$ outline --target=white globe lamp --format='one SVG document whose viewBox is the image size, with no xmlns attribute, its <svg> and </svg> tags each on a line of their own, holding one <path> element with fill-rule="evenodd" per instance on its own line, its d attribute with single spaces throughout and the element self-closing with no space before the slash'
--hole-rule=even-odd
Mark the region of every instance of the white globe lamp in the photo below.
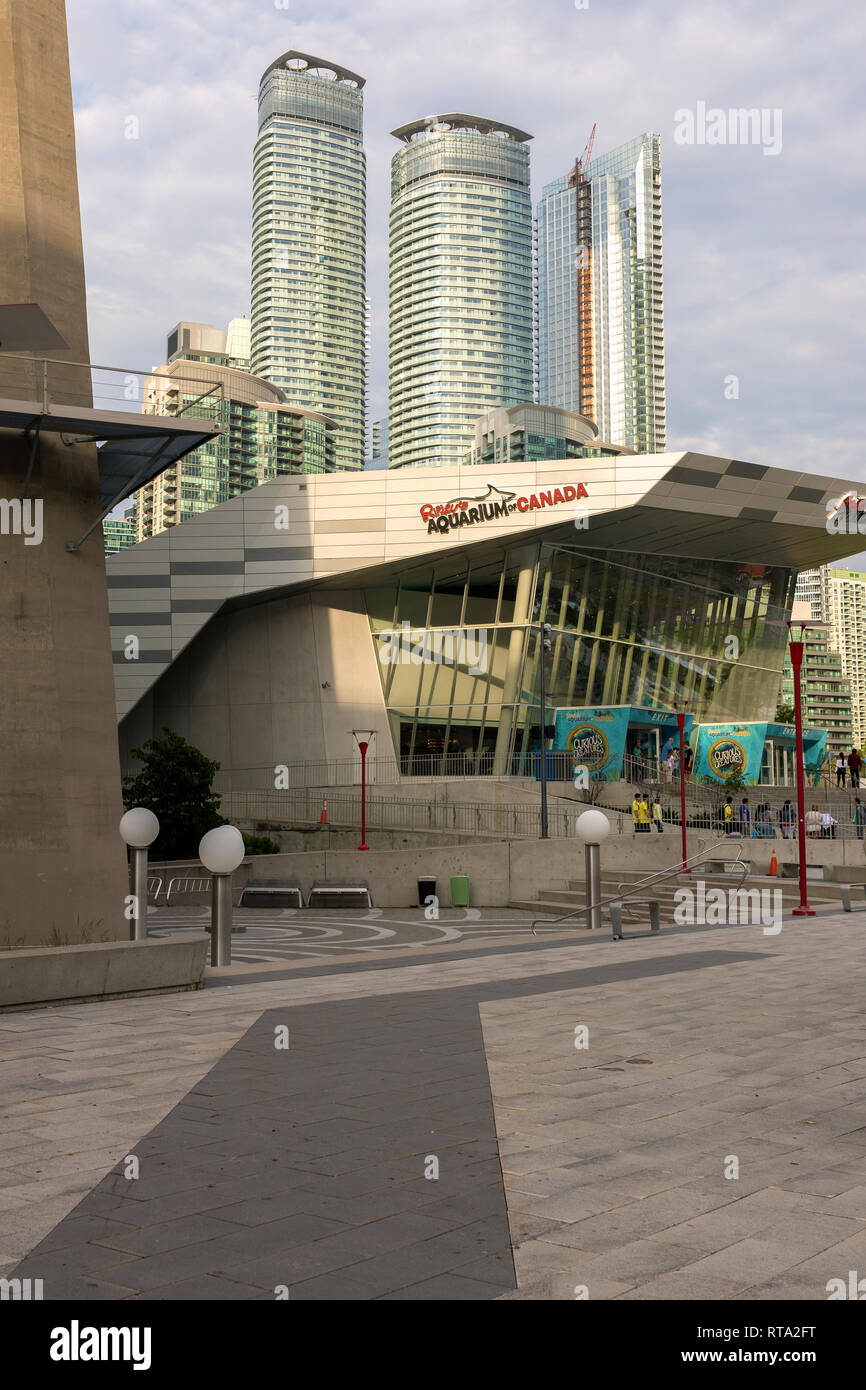
<svg viewBox="0 0 866 1390">
<path fill-rule="evenodd" d="M 576 824 L 577 832 L 585 846 L 586 915 L 588 928 L 595 930 L 600 929 L 602 925 L 600 863 L 600 845 L 610 833 L 610 822 L 604 813 L 596 809 L 591 809 L 582 813 L 578 818 Z"/>
<path fill-rule="evenodd" d="M 145 940 L 147 935 L 147 908 L 148 848 L 157 838 L 160 828 L 158 819 L 154 813 L 147 808 L 137 807 L 127 811 L 121 818 L 119 825 L 120 835 L 130 850 L 132 887 L 131 902 L 132 912 L 129 935 L 131 940 Z"/>
<path fill-rule="evenodd" d="M 222 825 L 212 829 L 203 836 L 199 845 L 199 856 L 204 866 L 212 875 L 211 933 L 211 965 L 217 967 L 231 965 L 231 939 L 232 917 L 231 875 L 240 865 L 244 857 L 245 849 L 241 832 L 233 825 Z"/>
</svg>

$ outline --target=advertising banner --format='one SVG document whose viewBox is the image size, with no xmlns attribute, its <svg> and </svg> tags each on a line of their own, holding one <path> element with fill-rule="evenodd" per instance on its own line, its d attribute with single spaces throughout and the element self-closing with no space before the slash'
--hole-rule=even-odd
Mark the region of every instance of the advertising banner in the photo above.
<svg viewBox="0 0 866 1390">
<path fill-rule="evenodd" d="M 737 780 L 745 783 L 756 784 L 760 775 L 767 724 L 762 722 L 746 724 L 736 723 L 699 726 L 695 755 L 694 776 L 699 779 L 708 777 L 722 785 Z"/>
<path fill-rule="evenodd" d="M 575 766 L 585 766 L 593 780 L 618 780 L 621 773 L 630 712 L 630 707 L 592 707 L 579 709 L 557 709 L 555 719 L 555 749 L 570 752 Z"/>
</svg>

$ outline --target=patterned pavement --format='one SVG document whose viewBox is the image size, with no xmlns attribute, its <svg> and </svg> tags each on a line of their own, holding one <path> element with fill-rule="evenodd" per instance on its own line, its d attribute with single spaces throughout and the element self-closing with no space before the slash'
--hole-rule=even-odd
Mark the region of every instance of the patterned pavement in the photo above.
<svg viewBox="0 0 866 1390">
<path fill-rule="evenodd" d="M 866 1026 L 862 1014 L 862 921 L 841 915 L 787 925 L 777 938 L 748 927 L 709 928 L 620 943 L 584 936 L 577 942 L 477 945 L 477 936 L 428 951 L 271 968 L 264 976 L 239 965 L 202 993 L 14 1014 L 0 1017 L 0 1045 L 6 1062 L 0 1166 L 0 1274 L 44 1279 L 46 1298 L 120 1299 L 696 1299 L 826 1299 L 826 1283 L 866 1264 Z"/>
</svg>

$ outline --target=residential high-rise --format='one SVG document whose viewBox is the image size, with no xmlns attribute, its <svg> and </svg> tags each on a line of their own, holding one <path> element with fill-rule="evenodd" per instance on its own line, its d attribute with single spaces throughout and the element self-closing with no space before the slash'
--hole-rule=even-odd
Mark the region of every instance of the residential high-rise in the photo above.
<svg viewBox="0 0 866 1390">
<path fill-rule="evenodd" d="M 136 543 L 137 538 L 136 519 L 136 508 L 134 504 L 129 507 L 118 517 L 107 517 L 103 523 L 104 544 L 106 556 L 112 555 Z"/>
<path fill-rule="evenodd" d="M 392 132 L 403 143 L 392 161 L 392 195 L 390 224 L 389 381 L 389 467 L 459 465 L 471 445 L 475 420 L 487 410 L 531 399 L 533 386 L 532 227 L 528 134 L 511 126 L 453 112 L 413 122 Z"/>
<path fill-rule="evenodd" d="M 660 137 L 649 132 L 585 164 L 577 161 L 570 173 L 545 186 L 537 211 L 537 339 L 539 403 L 573 410 L 595 421 L 603 438 L 639 452 L 664 452 L 666 444 Z"/>
<path fill-rule="evenodd" d="M 338 423 L 337 468 L 363 468 L 366 401 L 365 302 L 365 160 L 362 137 L 364 79 L 337 65 L 291 50 L 272 63 L 262 77 L 259 95 L 259 128 L 254 153 L 251 315 L 251 371 L 280 387 L 288 404 L 326 414 Z"/>
<path fill-rule="evenodd" d="M 801 683 L 803 702 L 803 722 L 805 726 L 828 730 L 827 751 L 832 757 L 840 752 L 847 753 L 853 745 L 852 698 L 849 683 L 843 673 L 840 654 L 833 647 L 831 629 L 828 623 L 813 620 L 804 633 L 804 650 Z M 790 653 L 786 652 L 782 674 L 780 702 L 791 707 L 794 703 L 794 679 Z M 809 607 L 806 601 L 795 600 L 792 611 L 792 621 L 809 620 Z"/>
<path fill-rule="evenodd" d="M 372 422 L 371 429 L 371 446 L 370 455 L 366 467 L 376 469 L 388 467 L 388 416 Z"/>
<path fill-rule="evenodd" d="M 859 748 L 866 744 L 866 572 L 826 566 L 802 572 L 798 575 L 796 597 L 809 602 L 813 620 L 827 624 L 832 647 L 840 654 L 842 672 L 850 686 L 852 705 L 852 739 Z"/>
<path fill-rule="evenodd" d="M 175 416 L 215 383 L 220 388 L 210 412 L 223 431 L 157 476 L 136 493 L 135 540 L 141 541 L 282 474 L 335 471 L 337 423 L 323 413 L 287 404 L 280 388 L 232 365 L 245 350 L 243 320 L 233 320 L 227 335 L 208 325 L 180 324 L 168 335 L 167 346 L 176 352 L 145 381 L 143 413 Z"/>
</svg>

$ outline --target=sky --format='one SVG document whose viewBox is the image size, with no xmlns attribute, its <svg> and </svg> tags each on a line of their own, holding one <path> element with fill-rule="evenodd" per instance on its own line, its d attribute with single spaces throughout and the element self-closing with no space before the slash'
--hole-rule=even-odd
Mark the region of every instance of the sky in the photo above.
<svg viewBox="0 0 866 1390">
<path fill-rule="evenodd" d="M 460 109 L 530 131 L 534 201 L 546 182 L 568 171 L 597 121 L 596 156 L 646 130 L 661 134 L 669 451 L 688 449 L 859 481 L 866 478 L 862 440 L 866 306 L 866 110 L 863 54 L 866 49 L 866 6 L 854 0 L 660 0 L 647 4 L 626 0 L 364 0 L 147 0 L 67 0 L 93 361 L 145 371 L 163 360 L 165 334 L 181 318 L 224 326 L 232 316 L 249 313 L 251 175 L 259 77 L 273 59 L 294 48 L 341 64 L 365 77 L 365 143 L 367 154 L 368 289 L 373 313 L 372 417 L 387 410 L 387 224 L 394 128 L 416 118 Z M 708 110 L 756 108 L 766 113 L 764 143 L 683 143 L 687 112 L 698 113 L 700 102 Z"/>
</svg>

